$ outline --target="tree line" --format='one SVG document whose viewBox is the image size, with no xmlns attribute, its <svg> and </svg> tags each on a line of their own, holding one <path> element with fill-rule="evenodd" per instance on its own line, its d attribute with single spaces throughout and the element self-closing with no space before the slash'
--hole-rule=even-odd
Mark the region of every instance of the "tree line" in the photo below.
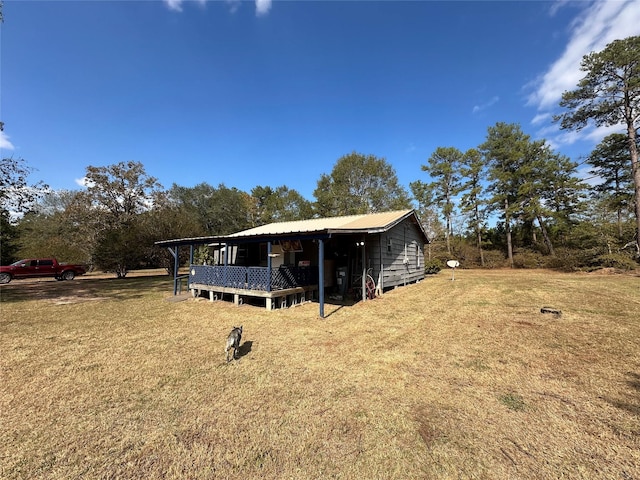
<svg viewBox="0 0 640 480">
<path fill-rule="evenodd" d="M 555 151 L 545 139 L 533 140 L 519 125 L 499 122 L 488 128 L 484 143 L 463 152 L 454 146 L 438 147 L 420 168 L 428 174 L 429 182 L 418 179 L 410 183 L 410 192 L 400 185 L 394 167 L 384 158 L 353 152 L 338 159 L 330 173 L 321 175 L 311 201 L 287 186 L 256 186 L 248 193 L 221 183 L 215 187 L 205 182 L 190 188 L 174 184 L 167 190 L 139 162 L 129 161 L 102 167 L 86 166 L 86 188 L 76 191 L 51 191 L 42 181 L 29 186 L 27 179 L 31 170 L 23 159 L 4 158 L 0 166 L 0 254 L 3 265 L 19 257 L 55 256 L 67 261 L 85 262 L 123 278 L 131 268 L 162 266 L 170 270 L 174 264 L 167 251 L 154 246 L 155 241 L 176 238 L 224 235 L 271 222 L 416 208 L 431 241 L 427 253 L 427 268 L 437 270 L 452 256 L 469 266 L 551 267 L 570 270 L 606 267 L 637 268 L 640 257 L 637 234 L 640 229 L 640 171 L 638 167 L 638 124 L 640 120 L 640 36 L 612 42 L 602 51 L 585 56 L 581 65 L 586 74 L 576 89 L 564 94 L 560 105 L 568 110 L 555 119 L 564 129 L 580 129 L 587 125 L 626 125 L 626 133 L 609 134 L 587 157 L 577 162 Z M 578 175 L 578 166 L 589 165 L 589 175 L 598 182 L 588 183 Z"/>
<path fill-rule="evenodd" d="M 3 159 L 1 165 L 3 177 L 0 193 L 1 251 L 3 265 L 23 257 L 55 256 L 66 261 L 83 262 L 123 278 L 131 268 L 163 266 L 171 270 L 173 263 L 167 251 L 155 246 L 154 242 L 165 239 L 224 235 L 272 222 L 306 219 L 320 216 L 357 214 L 411 208 L 411 198 L 400 185 L 395 171 L 385 159 L 354 152 L 339 158 L 331 174 L 320 177 L 314 203 L 306 199 L 297 191 L 286 186 L 256 186 L 249 193 L 222 183 L 216 186 L 204 182 L 190 188 L 174 184 L 167 190 L 152 176 L 147 173 L 143 164 L 133 161 L 119 163 L 103 167 L 86 166 L 85 188 L 77 191 L 52 191 L 43 182 L 28 186 L 27 178 L 31 170 L 24 160 Z M 18 218 L 11 219 L 16 212 L 23 213 Z"/>
<path fill-rule="evenodd" d="M 506 256 L 506 264 L 512 267 L 554 267 L 571 269 L 607 266 L 623 268 L 636 268 L 634 260 L 639 257 L 633 210 L 634 205 L 633 184 L 625 135 L 617 134 L 608 135 L 583 162 L 591 166 L 589 174 L 602 182 L 591 186 L 578 176 L 578 163 L 554 151 L 545 140 L 533 140 L 516 124 L 498 123 L 488 129 L 486 140 L 479 146 L 463 152 L 454 147 L 438 147 L 422 168 L 431 176 L 432 182 L 415 181 L 409 184 L 421 211 L 435 205 L 443 222 L 431 219 L 431 229 L 437 228 L 442 239 L 439 254 L 461 258 L 468 263 L 481 266 L 502 265 Z M 491 218 L 498 222 L 494 228 L 487 227 Z"/>
</svg>

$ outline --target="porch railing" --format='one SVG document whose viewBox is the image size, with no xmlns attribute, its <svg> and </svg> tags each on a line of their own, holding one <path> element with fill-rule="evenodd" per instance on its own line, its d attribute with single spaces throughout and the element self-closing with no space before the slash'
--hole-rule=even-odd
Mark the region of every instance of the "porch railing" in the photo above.
<svg viewBox="0 0 640 480">
<path fill-rule="evenodd" d="M 318 283 L 318 267 L 298 267 L 282 266 L 272 269 L 270 278 L 268 267 L 219 266 L 199 265 L 191 265 L 189 272 L 189 284 L 193 283 L 221 287 L 225 287 L 261 291 L 269 291 L 314 285 Z"/>
</svg>

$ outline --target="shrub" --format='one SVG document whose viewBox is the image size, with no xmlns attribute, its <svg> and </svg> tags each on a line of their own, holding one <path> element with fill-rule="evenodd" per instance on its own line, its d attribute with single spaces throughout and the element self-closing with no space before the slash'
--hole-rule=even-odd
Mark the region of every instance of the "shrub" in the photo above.
<svg viewBox="0 0 640 480">
<path fill-rule="evenodd" d="M 522 268 L 533 269 L 542 267 L 545 263 L 545 256 L 537 252 L 528 250 L 524 250 L 514 255 L 514 268 Z"/>
<path fill-rule="evenodd" d="M 504 253 L 500 251 L 496 250 L 487 250 L 483 252 L 484 264 L 484 268 L 492 269 L 495 268 L 502 268 L 506 266 L 507 262 Z"/>
<path fill-rule="evenodd" d="M 582 270 L 591 271 L 603 268 L 614 268 L 620 270 L 627 271 L 636 269 L 639 265 L 630 255 L 623 253 L 602 254 L 597 248 L 579 250 L 575 249 L 567 249 L 563 248 L 556 251 L 556 256 L 552 257 L 546 257 L 543 266 L 547 268 L 569 272 L 573 272 Z"/>
<path fill-rule="evenodd" d="M 200 246 L 195 249 L 194 255 L 194 260 L 195 264 L 202 265 L 209 265 L 213 264 L 214 258 L 210 248 L 205 246 Z"/>
<path fill-rule="evenodd" d="M 424 270 L 425 274 L 429 275 L 430 274 L 435 274 L 439 273 L 442 268 L 442 264 L 440 260 L 436 259 L 431 259 L 433 260 L 427 261 L 425 262 L 425 266 Z"/>
<path fill-rule="evenodd" d="M 466 268 L 470 268 L 479 267 L 481 264 L 479 251 L 477 247 L 468 243 L 460 241 L 453 242 L 452 249 L 452 253 L 448 259 L 455 259 L 464 264 Z"/>
<path fill-rule="evenodd" d="M 607 268 L 614 268 L 625 271 L 634 270 L 639 267 L 638 263 L 631 258 L 627 255 L 619 253 L 612 253 L 599 256 L 595 259 L 595 263 L 600 267 Z"/>
<path fill-rule="evenodd" d="M 585 265 L 592 253 L 586 253 L 583 251 L 566 248 L 556 248 L 556 256 L 549 256 L 544 259 L 544 264 L 541 266 L 551 269 L 568 272 L 573 272 L 578 271 Z"/>
</svg>

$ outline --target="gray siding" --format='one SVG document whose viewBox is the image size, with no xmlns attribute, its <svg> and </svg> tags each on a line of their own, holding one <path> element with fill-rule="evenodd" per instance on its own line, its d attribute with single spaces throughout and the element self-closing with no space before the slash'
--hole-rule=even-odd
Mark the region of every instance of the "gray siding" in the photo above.
<svg viewBox="0 0 640 480">
<path fill-rule="evenodd" d="M 382 287 L 386 289 L 415 282 L 424 278 L 424 248 L 423 237 L 415 226 L 410 222 L 403 222 L 386 232 L 370 236 L 367 242 L 368 266 L 372 268 L 374 280 L 378 283 L 379 275 L 382 270 Z"/>
</svg>

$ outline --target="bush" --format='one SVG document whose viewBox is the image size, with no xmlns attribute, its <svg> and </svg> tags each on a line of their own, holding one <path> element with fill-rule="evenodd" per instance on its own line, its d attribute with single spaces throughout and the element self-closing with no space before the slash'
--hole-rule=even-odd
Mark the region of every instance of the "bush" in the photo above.
<svg viewBox="0 0 640 480">
<path fill-rule="evenodd" d="M 200 246 L 195 249 L 194 255 L 194 263 L 198 265 L 209 265 L 213 264 L 214 258 L 210 248 L 205 246 Z"/>
<path fill-rule="evenodd" d="M 480 255 L 478 248 L 468 243 L 459 241 L 453 242 L 452 253 L 448 259 L 455 259 L 464 264 L 466 268 L 473 268 L 481 266 Z"/>
<path fill-rule="evenodd" d="M 487 250 L 483 252 L 484 264 L 484 268 L 492 269 L 497 268 L 503 268 L 507 265 L 507 261 L 503 252 L 496 250 Z"/>
<path fill-rule="evenodd" d="M 425 274 L 429 275 L 430 274 L 436 274 L 440 272 L 442 268 L 443 265 L 441 261 L 437 259 L 432 259 L 434 260 L 427 261 L 425 262 L 425 266 L 424 270 Z"/>
<path fill-rule="evenodd" d="M 588 263 L 590 258 L 593 258 L 593 252 L 590 250 L 578 250 L 567 248 L 556 248 L 556 256 L 549 256 L 545 258 L 543 267 L 560 271 L 571 272 L 579 271 Z"/>
<path fill-rule="evenodd" d="M 629 255 L 624 253 L 602 254 L 596 248 L 579 250 L 562 248 L 556 251 L 556 256 L 552 257 L 546 257 L 543 266 L 547 268 L 570 272 L 581 271 L 591 271 L 603 268 L 613 268 L 625 271 L 633 270 L 639 267 L 638 263 Z"/>
<path fill-rule="evenodd" d="M 594 263 L 603 268 L 613 268 L 626 271 L 634 270 L 639 267 L 638 263 L 627 255 L 619 253 L 608 254 L 602 255 L 596 258 Z"/>
<path fill-rule="evenodd" d="M 545 256 L 537 252 L 528 250 L 524 250 L 514 255 L 514 268 L 522 268 L 531 269 L 540 268 L 544 266 L 546 261 Z"/>
</svg>

